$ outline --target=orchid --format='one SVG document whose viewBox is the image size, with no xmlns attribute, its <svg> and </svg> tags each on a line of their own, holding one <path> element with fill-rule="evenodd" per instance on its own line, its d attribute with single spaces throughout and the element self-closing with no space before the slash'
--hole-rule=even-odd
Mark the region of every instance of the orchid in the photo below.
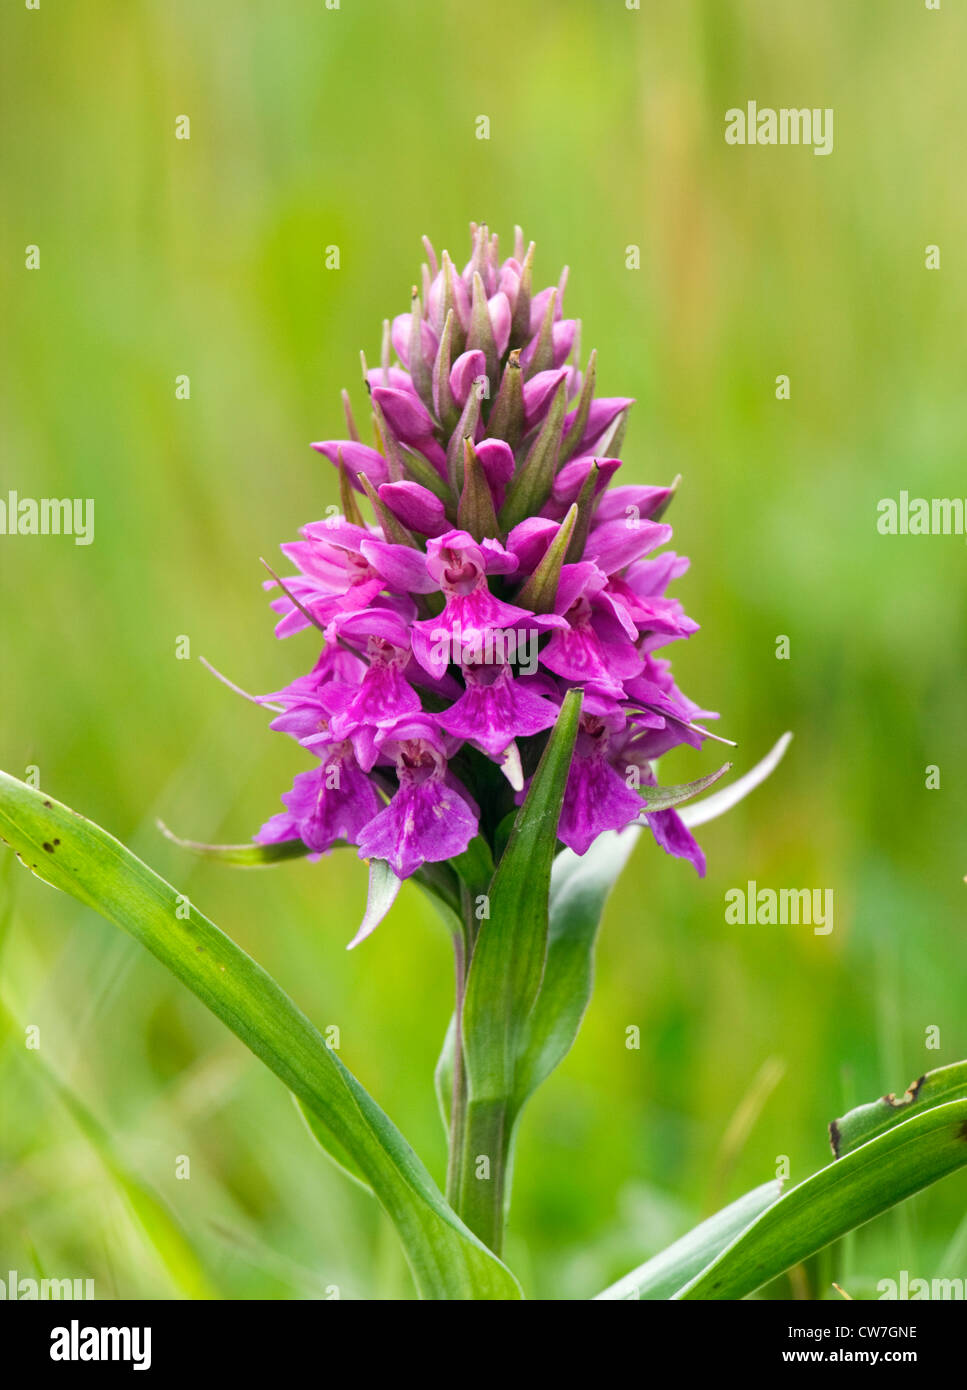
<svg viewBox="0 0 967 1390">
<path fill-rule="evenodd" d="M 789 745 L 789 733 L 738 779 L 696 800 L 726 774 L 729 762 L 671 786 L 659 774 L 661 756 L 680 746 L 702 755 L 714 716 L 679 691 L 666 650 L 699 630 L 669 589 L 687 570 L 665 518 L 678 486 L 615 482 L 631 398 L 596 396 L 596 353 L 581 361 L 579 320 L 563 316 L 566 272 L 556 285 L 533 291 L 534 247 L 517 232 L 512 255 L 504 259 L 486 226 L 473 226 L 471 257 L 462 271 L 431 247 L 408 311 L 385 323 L 379 367 L 363 365 L 373 443 L 364 442 L 347 395 L 345 437 L 313 445 L 334 471 L 340 502 L 281 547 L 290 570 L 266 579 L 279 638 L 310 639 L 300 672 L 281 689 L 250 697 L 302 751 L 306 765 L 250 843 L 216 846 L 170 837 L 191 851 L 248 868 L 348 852 L 369 865 L 368 905 L 349 946 L 372 936 L 408 879 L 429 896 L 452 934 L 456 967 L 455 1007 L 435 1075 L 447 1147 L 445 1193 L 397 1128 L 284 990 L 187 899 L 101 828 L 29 785 L 0 772 L 0 835 L 38 876 L 96 909 L 143 943 L 253 1051 L 291 1092 L 322 1151 L 378 1199 L 395 1225 L 421 1298 L 517 1300 L 524 1290 L 502 1257 L 515 1139 L 527 1101 L 571 1050 L 590 998 L 596 936 L 609 892 L 641 839 L 705 874 L 705 857 L 691 830 L 728 810 L 773 773 Z M 751 1191 L 598 1296 L 602 1298 L 741 1298 L 906 1196 L 967 1162 L 967 1064 L 921 1076 L 904 1094 L 860 1107 L 831 1125 L 834 1161 L 784 1195 L 774 1179 Z"/>
<path fill-rule="evenodd" d="M 384 324 L 381 365 L 364 371 L 376 445 L 363 444 L 346 394 L 347 438 L 312 445 L 337 470 L 343 512 L 303 526 L 300 539 L 281 548 L 297 572 L 268 580 L 280 638 L 315 627 L 325 643 L 310 672 L 265 699 L 284 711 L 271 725 L 295 738 L 317 764 L 283 798 L 287 811 L 271 818 L 255 836 L 263 845 L 299 840 L 315 854 L 347 841 L 367 860 L 381 859 L 399 880 L 462 855 L 478 834 L 494 849 L 494 833 L 523 797 L 569 690 L 581 692 L 582 709 L 556 837 L 563 846 L 584 855 L 601 833 L 645 821 L 660 848 L 705 872 L 704 854 L 671 804 L 649 811 L 658 755 L 684 743 L 698 750 L 710 735 L 701 722 L 715 717 L 678 691 L 662 649 L 698 630 L 666 588 L 689 564 L 667 548 L 672 529 L 662 521 L 675 487 L 612 486 L 631 399 L 596 397 L 596 354 L 578 369 L 579 321 L 564 316 L 565 271 L 558 284 L 533 293 L 534 248 L 517 228 L 513 255 L 501 260 L 496 234 L 472 225 L 472 253 L 462 273 L 427 241 L 422 294 L 414 289 L 410 311 Z"/>
</svg>

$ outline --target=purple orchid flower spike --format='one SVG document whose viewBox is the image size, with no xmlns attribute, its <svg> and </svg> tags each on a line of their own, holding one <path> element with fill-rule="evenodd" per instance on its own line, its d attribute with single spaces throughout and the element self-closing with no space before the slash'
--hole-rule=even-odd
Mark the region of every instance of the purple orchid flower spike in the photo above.
<svg viewBox="0 0 967 1390">
<path fill-rule="evenodd" d="M 473 254 L 463 271 L 430 249 L 422 294 L 386 328 L 381 366 L 365 373 L 373 414 L 373 444 L 362 443 L 348 407 L 351 438 L 312 444 L 338 472 L 344 514 L 309 524 L 282 550 L 295 569 L 273 599 L 279 637 L 317 628 L 327 643 L 312 672 L 273 696 L 274 728 L 292 735 L 316 762 L 283 798 L 286 808 L 258 832 L 262 842 L 301 839 L 314 854 L 346 841 L 401 880 L 462 854 L 479 834 L 492 841 L 494 827 L 520 802 L 568 691 L 580 686 L 585 700 L 557 832 L 560 843 L 581 856 L 605 833 L 646 824 L 662 849 L 704 871 L 704 857 L 679 813 L 657 798 L 655 758 L 681 744 L 701 749 L 712 715 L 680 694 L 660 649 L 698 630 L 668 589 L 689 563 L 667 548 L 673 532 L 662 518 L 677 486 L 609 485 L 622 464 L 618 452 L 632 399 L 595 397 L 596 356 L 582 369 L 573 356 L 578 324 L 563 311 L 564 283 L 531 293 L 532 248 L 502 259 L 486 227 L 473 227 Z M 361 937 L 369 934 L 396 893 L 377 873 Z"/>
</svg>

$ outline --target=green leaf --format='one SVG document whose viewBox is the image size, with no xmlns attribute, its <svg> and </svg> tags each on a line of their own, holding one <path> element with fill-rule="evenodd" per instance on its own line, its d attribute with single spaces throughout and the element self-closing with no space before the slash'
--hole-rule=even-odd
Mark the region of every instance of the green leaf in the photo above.
<svg viewBox="0 0 967 1390">
<path fill-rule="evenodd" d="M 513 1134 L 516 1072 L 521 1036 L 540 987 L 548 945 L 548 903 L 551 868 L 557 847 L 557 828 L 580 716 L 582 691 L 569 690 L 489 887 L 489 916 L 480 923 L 469 966 L 461 1016 L 461 1039 L 467 1100 L 453 1126 L 460 1134 L 451 1144 L 451 1174 L 447 1193 L 469 1226 L 493 1249 L 499 1250 L 505 1221 L 509 1159 Z M 489 1180 L 480 1180 L 476 1165 L 483 1156 L 490 1162 Z"/>
<path fill-rule="evenodd" d="M 574 1043 L 591 996 L 593 983 L 593 951 L 605 902 L 639 838 L 637 829 L 630 827 L 620 832 L 610 831 L 600 835 L 583 857 L 565 849 L 554 862 L 550 887 L 548 952 L 538 995 L 526 1024 L 517 1070 L 515 1100 L 518 1108 L 565 1057 Z"/>
<path fill-rule="evenodd" d="M 158 819 L 157 826 L 168 840 L 198 856 L 241 867 L 257 868 L 268 867 L 278 863 L 308 855 L 312 851 L 299 839 L 267 844 L 251 843 L 218 845 L 180 838 Z"/>
<path fill-rule="evenodd" d="M 548 949 L 540 990 L 525 1027 L 517 1067 L 515 1110 L 517 1114 L 527 1099 L 565 1057 L 575 1041 L 593 989 L 593 954 L 600 921 L 608 895 L 626 864 L 642 830 L 637 826 L 630 826 L 619 832 L 601 834 L 583 857 L 566 850 L 556 857 L 551 875 Z M 729 768 L 728 764 L 713 773 L 682 786 L 644 789 L 649 801 L 646 810 L 657 810 L 677 804 L 715 782 Z"/>
<path fill-rule="evenodd" d="M 359 1173 L 370 1186 L 396 1225 L 422 1297 L 438 1299 L 517 1299 L 521 1292 L 514 1277 L 467 1229 L 447 1204 L 414 1151 L 310 1023 L 272 978 L 181 895 L 103 829 L 23 783 L 0 772 L 0 835 L 41 878 L 91 907 L 132 935 L 169 969 L 275 1073 L 313 1117 L 313 1130 L 331 1156 Z"/>
<path fill-rule="evenodd" d="M 355 1161 L 349 1152 L 334 1142 L 333 1137 L 325 1122 L 297 1095 L 293 1093 L 295 1105 L 309 1132 L 324 1154 L 341 1172 L 367 1191 L 371 1195 L 375 1195 L 371 1184 L 365 1172 Z"/>
<path fill-rule="evenodd" d="M 843 1234 L 967 1161 L 967 1061 L 931 1071 L 912 1083 L 903 1097 L 889 1096 L 857 1108 L 830 1126 L 831 1140 L 842 1157 L 866 1150 L 861 1159 L 830 1165 L 780 1199 L 776 1182 L 767 1183 L 730 1205 L 599 1295 L 598 1299 L 740 1298 L 815 1254 Z M 908 1125 L 915 1118 L 924 1122 L 890 1146 L 878 1138 Z M 758 1219 L 765 1212 L 771 1213 L 768 1221 Z"/>
<path fill-rule="evenodd" d="M 913 1115 L 944 1102 L 967 1098 L 967 1060 L 927 1072 L 913 1082 L 900 1098 L 891 1093 L 871 1103 L 856 1108 L 843 1117 L 831 1123 L 829 1129 L 831 1146 L 836 1157 L 842 1157 L 881 1132 L 905 1121 Z"/>
<path fill-rule="evenodd" d="M 882 1132 L 799 1184 L 757 1218 L 704 1270 L 674 1296 L 683 1300 L 741 1299 L 852 1230 L 967 1163 L 967 1098 L 935 1106 Z"/>
<path fill-rule="evenodd" d="M 513 1091 L 519 1036 L 540 988 L 548 942 L 548 904 L 551 869 L 557 845 L 557 827 L 580 716 L 581 691 L 570 690 L 565 700 L 489 888 L 489 919 L 482 921 L 470 963 L 463 1012 L 463 1038 L 472 1101 L 487 1097 L 509 1097 Z"/>
<path fill-rule="evenodd" d="M 598 1295 L 597 1300 L 611 1301 L 626 1300 L 668 1300 L 712 1261 L 734 1238 L 780 1198 L 780 1184 L 776 1179 L 753 1190 L 698 1225 L 677 1241 Z"/>
</svg>

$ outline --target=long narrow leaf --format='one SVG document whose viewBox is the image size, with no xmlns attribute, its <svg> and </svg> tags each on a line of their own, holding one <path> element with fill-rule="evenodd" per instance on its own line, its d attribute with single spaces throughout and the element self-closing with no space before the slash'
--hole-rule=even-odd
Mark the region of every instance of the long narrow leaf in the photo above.
<svg viewBox="0 0 967 1390">
<path fill-rule="evenodd" d="M 276 1074 L 313 1116 L 315 1133 L 337 1160 L 361 1172 L 396 1225 L 422 1296 L 440 1299 L 515 1299 L 521 1292 L 510 1272 L 472 1234 L 448 1206 L 414 1151 L 276 982 L 181 895 L 101 828 L 23 783 L 0 772 L 0 835 L 40 877 L 90 906 L 138 940 L 179 978 Z"/>
<path fill-rule="evenodd" d="M 566 850 L 555 859 L 551 880 L 549 939 L 547 957 L 538 997 L 528 1021 L 518 1066 L 517 1103 L 522 1103 L 565 1057 L 574 1042 L 591 995 L 593 980 L 593 953 L 600 919 L 607 898 L 642 833 L 638 826 L 630 826 L 620 832 L 607 832 L 599 837 L 583 857 Z M 791 737 L 787 733 L 754 769 L 720 794 L 733 805 L 769 775 L 783 755 Z M 658 791 L 671 797 L 665 804 L 672 805 L 716 782 L 731 765 L 727 764 L 713 773 L 685 786 L 642 790 L 644 795 L 653 799 Z M 689 821 L 689 812 L 708 806 L 715 796 L 678 812 L 688 823 L 697 824 L 704 816 Z M 648 809 L 658 809 L 650 799 Z M 728 808 L 723 803 L 715 815 Z"/>
<path fill-rule="evenodd" d="M 633 826 L 619 832 L 606 832 L 598 838 L 583 857 L 566 850 L 555 860 L 551 877 L 549 938 L 545 968 L 537 999 L 528 1019 L 518 1063 L 515 1097 L 519 1107 L 566 1056 L 576 1038 L 593 989 L 593 951 L 605 902 L 637 842 L 639 831 Z"/>
<path fill-rule="evenodd" d="M 667 1300 L 705 1268 L 733 1241 L 736 1236 L 779 1199 L 781 1186 L 776 1179 L 751 1191 L 694 1228 L 681 1238 L 597 1296 L 597 1300 Z"/>
<path fill-rule="evenodd" d="M 510 1158 L 517 1107 L 515 1101 L 517 1066 L 525 1023 L 537 997 L 548 951 L 550 874 L 557 847 L 557 830 L 580 716 L 582 692 L 574 688 L 567 695 L 488 889 L 489 916 L 483 916 L 472 952 L 463 1003 L 461 1036 L 454 1044 L 462 1048 L 466 1093 L 459 1151 L 453 1153 L 447 1193 L 469 1225 L 492 1249 L 500 1250 L 509 1191 Z M 482 1158 L 496 1164 L 497 1184 L 479 1180 L 475 1166 Z M 446 1075 L 448 1060 L 444 1057 L 441 1074 Z"/>
<path fill-rule="evenodd" d="M 482 921 L 469 968 L 463 1014 L 463 1039 L 472 1101 L 487 1097 L 509 1098 L 513 1091 L 521 1026 L 538 995 L 548 945 L 548 904 L 551 869 L 557 845 L 557 827 L 580 715 L 581 691 L 573 690 L 568 693 L 489 889 L 489 917 Z"/>
<path fill-rule="evenodd" d="M 845 1116 L 831 1123 L 829 1129 L 831 1145 L 835 1157 L 842 1157 L 881 1132 L 905 1121 L 915 1114 L 944 1102 L 967 1098 L 967 1059 L 926 1073 L 913 1082 L 902 1096 L 887 1095 L 874 1102 L 855 1108 Z"/>
<path fill-rule="evenodd" d="M 967 1163 L 967 1100 L 959 1100 L 932 1108 L 880 1134 L 805 1180 L 772 1206 L 728 1246 L 716 1260 L 674 1296 L 683 1300 L 714 1300 L 741 1299 L 852 1230 Z"/>
</svg>

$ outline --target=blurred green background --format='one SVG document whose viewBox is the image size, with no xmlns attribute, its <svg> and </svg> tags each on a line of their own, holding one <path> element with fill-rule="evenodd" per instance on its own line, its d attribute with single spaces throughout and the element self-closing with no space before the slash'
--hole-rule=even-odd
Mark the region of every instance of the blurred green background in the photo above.
<svg viewBox="0 0 967 1390">
<path fill-rule="evenodd" d="M 318 0 L 43 0 L 37 12 L 13 0 L 2 10 L 4 434 L 0 495 L 94 497 L 97 539 L 0 537 L 0 765 L 81 809 L 129 843 L 269 969 L 319 1026 L 339 1025 L 342 1056 L 443 1181 L 444 1141 L 430 1077 L 452 1004 L 448 933 L 413 887 L 366 946 L 346 955 L 365 897 L 364 868 L 350 855 L 253 874 L 196 863 L 159 837 L 155 816 L 195 839 L 242 841 L 273 811 L 305 757 L 194 659 L 203 654 L 247 689 L 270 690 L 311 664 L 312 638 L 275 642 L 258 560 L 335 500 L 332 471 L 306 445 L 344 432 L 338 389 L 349 386 L 362 416 L 358 351 L 377 357 L 381 318 L 407 309 L 425 233 L 464 262 L 470 218 L 537 240 L 541 283 L 571 265 L 567 306 L 599 353 L 599 390 L 635 396 L 623 481 L 684 480 L 670 518 L 693 567 L 676 589 L 703 631 L 673 651 L 682 688 L 721 714 L 744 771 L 789 727 L 796 735 L 783 767 L 737 811 L 699 832 L 710 862 L 705 881 L 643 841 L 606 912 L 593 1004 L 572 1056 L 539 1094 L 524 1121 L 507 1258 L 536 1297 L 586 1297 L 788 1160 L 795 1181 L 826 1160 L 828 1119 L 965 1053 L 966 790 L 964 537 L 880 537 L 875 522 L 880 497 L 964 495 L 967 192 L 962 178 L 967 20 L 954 2 L 933 13 L 919 0 L 679 0 L 628 10 L 622 0 L 344 0 L 337 11 Z M 133 941 L 24 873 L 2 854 L 0 996 L 19 1023 L 0 1055 L 0 1271 L 95 1278 L 98 1296 L 319 1298 L 410 1296 L 389 1223 L 317 1153 L 284 1089 Z M 915 1277 L 967 1276 L 967 1178 L 952 1178 L 849 1240 L 838 1278 L 858 1298 L 904 1267 Z M 835 109 L 835 150 L 727 147 L 723 113 L 747 102 Z M 836 929 L 726 925 L 724 892 L 752 878 L 762 886 L 833 888 Z M 118 1175 L 123 1168 L 169 1203 L 187 1242 L 145 1237 Z M 663 782 L 692 778 L 716 765 L 714 748 L 668 759 Z M 46 1066 L 104 1128 L 77 1121 L 41 1073 Z M 925 270 L 926 245 L 941 246 L 941 270 Z M 40 1052 L 24 1049 L 25 1026 L 40 1027 Z M 728 1127 L 750 1092 L 749 1126 Z M 779 373 L 791 376 L 791 400 L 774 396 Z M 190 116 L 190 141 L 174 139 L 178 116 Z M 190 376 L 190 400 L 175 399 L 177 375 Z"/>
</svg>

